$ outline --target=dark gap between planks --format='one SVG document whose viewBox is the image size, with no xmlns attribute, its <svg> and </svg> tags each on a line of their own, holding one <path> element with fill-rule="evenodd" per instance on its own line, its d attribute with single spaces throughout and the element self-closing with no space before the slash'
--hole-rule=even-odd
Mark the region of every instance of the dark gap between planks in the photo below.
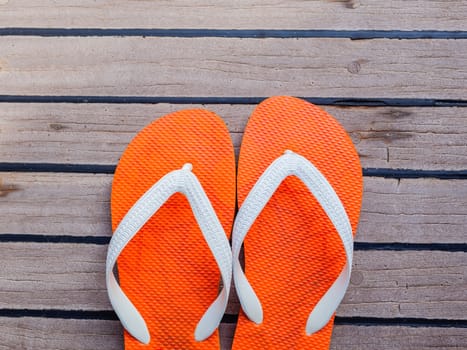
<svg viewBox="0 0 467 350">
<path fill-rule="evenodd" d="M 397 326 L 420 327 L 438 327 L 461 328 L 467 328 L 467 320 L 432 319 L 416 318 L 389 318 L 367 317 L 343 317 L 335 316 L 335 325 L 379 326 Z M 46 309 L 42 310 L 22 309 L 0 309 L 0 317 L 17 318 L 27 317 L 38 318 L 72 319 L 83 320 L 103 320 L 118 321 L 116 314 L 112 311 L 94 311 L 72 310 L 51 310 Z M 233 324 L 237 323 L 238 315 L 228 314 L 222 318 L 222 323 Z"/>
<path fill-rule="evenodd" d="M 357 251 L 432 251 L 457 252 L 467 252 L 467 243 L 406 243 L 390 242 L 384 243 L 362 242 L 354 242 L 354 249 Z M 28 234 L 11 234 L 0 234 L 0 243 L 60 243 L 83 244 L 106 245 L 110 243 L 110 237 L 106 236 L 80 236 L 58 235 Z"/>
<path fill-rule="evenodd" d="M 28 172 L 63 173 L 99 174 L 114 174 L 116 165 L 86 164 L 75 164 L 53 163 L 30 163 L 0 162 L 0 172 Z M 445 180 L 454 179 L 464 180 L 467 179 L 467 170 L 428 170 L 406 169 L 376 168 L 363 168 L 363 175 L 367 177 L 378 177 L 398 179 L 432 178 Z"/>
<path fill-rule="evenodd" d="M 191 38 L 210 37 L 233 38 L 250 38 L 254 39 L 271 38 L 347 38 L 353 40 L 382 39 L 404 39 L 408 40 L 417 39 L 467 39 L 467 31 L 414 30 L 413 31 L 395 30 L 306 30 L 280 29 L 166 29 L 152 28 L 148 29 L 126 28 L 111 29 L 97 28 L 25 28 L 11 27 L 9 28 L 0 28 L 0 36 L 29 36 L 52 37 L 107 37 L 111 36 L 120 37 L 174 37 Z"/>
<path fill-rule="evenodd" d="M 100 104 L 104 103 L 109 104 L 160 104 L 164 103 L 177 104 L 223 104 L 256 105 L 268 97 L 221 97 L 217 96 L 211 97 L 196 96 L 198 97 L 174 96 L 75 96 L 71 95 L 67 96 L 41 95 L 0 95 L 0 103 L 92 103 Z M 322 105 L 350 107 L 416 107 L 467 107 L 467 100 L 451 99 L 409 98 L 358 98 L 336 97 L 312 97 L 296 96 L 317 105 Z"/>
</svg>

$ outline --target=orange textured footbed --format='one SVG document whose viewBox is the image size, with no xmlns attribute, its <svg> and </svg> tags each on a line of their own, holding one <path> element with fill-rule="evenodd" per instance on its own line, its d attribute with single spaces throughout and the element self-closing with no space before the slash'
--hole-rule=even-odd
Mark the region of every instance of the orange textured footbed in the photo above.
<svg viewBox="0 0 467 350">
<path fill-rule="evenodd" d="M 252 323 L 241 311 L 234 338 L 233 350 L 264 349 L 268 350 L 329 349 L 333 319 L 320 331 L 310 336 L 306 335 L 305 328 L 308 317 L 313 308 L 338 276 L 345 263 L 344 249 L 337 233 L 323 210 L 301 181 L 295 177 L 287 177 L 280 186 L 247 234 L 244 244 L 246 275 L 262 304 L 264 315 L 263 323 L 259 325 Z M 355 234 L 361 205 L 363 181 L 358 155 L 349 137 L 336 120 L 323 110 L 305 101 L 291 97 L 273 97 L 262 102 L 254 111 L 247 126 L 240 151 L 237 181 L 237 195 L 239 207 L 259 177 L 270 164 L 288 149 L 307 158 L 321 171 L 334 188 L 343 203 Z"/>
<path fill-rule="evenodd" d="M 150 345 L 141 344 L 125 331 L 124 337 L 125 349 L 220 349 L 218 331 L 202 343 L 194 340 L 194 333 L 197 323 L 217 296 L 220 277 L 219 270 L 198 226 L 186 198 L 178 193 L 169 199 L 138 233 L 124 250 L 118 260 L 118 272 L 122 289 L 140 312 L 148 325 L 151 337 Z M 227 128 L 221 119 L 213 113 L 205 110 L 186 110 L 167 115 L 157 120 L 142 130 L 127 147 L 118 164 L 113 181 L 111 199 L 112 226 L 114 230 L 132 205 L 155 183 L 168 172 L 179 169 L 187 162 L 193 165 L 193 172 L 199 179 L 226 233 L 230 234 L 235 208 L 235 163 L 233 147 Z"/>
</svg>

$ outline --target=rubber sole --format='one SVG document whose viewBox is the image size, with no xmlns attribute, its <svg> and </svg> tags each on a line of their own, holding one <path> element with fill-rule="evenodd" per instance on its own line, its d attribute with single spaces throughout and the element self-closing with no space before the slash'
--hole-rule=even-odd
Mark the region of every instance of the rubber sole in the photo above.
<svg viewBox="0 0 467 350">
<path fill-rule="evenodd" d="M 194 332 L 197 324 L 204 313 L 217 296 L 220 277 L 219 270 L 198 226 L 186 198 L 180 194 L 174 194 L 138 233 L 123 251 L 118 261 L 119 280 L 122 288 L 146 321 L 151 335 L 150 345 L 143 345 L 125 331 L 124 342 L 126 350 L 143 349 L 197 349 L 212 350 L 220 348 L 218 331 L 202 343 L 194 340 Z M 230 234 L 235 208 L 235 162 L 233 146 L 226 126 L 218 116 L 211 112 L 203 110 L 184 110 L 160 118 L 142 130 L 133 140 L 123 154 L 116 169 L 112 187 L 111 202 L 112 225 L 113 231 L 132 205 L 155 183 L 168 172 L 179 169 L 187 162 L 193 165 L 193 172 L 199 179 L 226 233 Z"/>
<path fill-rule="evenodd" d="M 245 273 L 262 304 L 265 320 L 259 325 L 252 322 L 241 312 L 234 338 L 233 350 L 266 349 L 270 350 L 329 349 L 333 319 L 320 331 L 310 336 L 306 336 L 305 327 L 308 316 L 313 308 L 336 279 L 345 264 L 345 253 L 336 230 L 318 203 L 298 178 L 290 177 L 285 179 L 255 222 L 244 240 Z M 238 204 L 240 208 L 250 190 L 267 167 L 286 150 L 290 150 L 307 158 L 321 171 L 333 187 L 343 203 L 355 234 L 361 205 L 363 186 L 362 172 L 358 155 L 348 135 L 335 119 L 323 110 L 305 101 L 291 97 L 273 97 L 262 102 L 254 111 L 248 123 L 241 146 L 238 169 L 237 188 Z"/>
</svg>

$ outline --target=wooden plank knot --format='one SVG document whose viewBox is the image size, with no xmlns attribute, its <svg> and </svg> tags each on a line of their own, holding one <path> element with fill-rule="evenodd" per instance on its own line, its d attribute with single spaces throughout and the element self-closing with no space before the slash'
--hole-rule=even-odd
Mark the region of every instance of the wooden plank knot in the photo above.
<svg viewBox="0 0 467 350">
<path fill-rule="evenodd" d="M 4 185 L 3 181 L 0 177 L 0 197 L 4 197 L 6 196 L 11 192 L 18 191 L 19 189 L 20 188 L 16 186 L 11 184 L 7 185 Z"/>
</svg>

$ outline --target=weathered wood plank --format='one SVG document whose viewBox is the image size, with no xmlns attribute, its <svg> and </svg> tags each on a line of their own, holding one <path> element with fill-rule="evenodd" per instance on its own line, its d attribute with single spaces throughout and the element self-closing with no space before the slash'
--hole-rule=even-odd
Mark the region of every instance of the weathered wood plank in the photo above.
<svg viewBox="0 0 467 350">
<path fill-rule="evenodd" d="M 355 261 L 351 284 L 343 303 L 336 312 L 340 316 L 386 317 L 405 317 L 459 319 L 467 319 L 467 306 L 465 273 L 467 266 L 467 252 L 412 251 L 398 252 L 392 251 L 356 251 Z M 0 308 L 57 309 L 88 310 L 110 310 L 105 285 L 105 258 L 107 246 L 86 244 L 36 243 L 0 243 L 0 251 L 2 258 L 2 269 L 0 273 Z M 233 296 L 227 313 L 236 314 L 240 306 Z"/>
<path fill-rule="evenodd" d="M 11 349 L 58 350 L 68 349 L 79 350 L 123 350 L 123 329 L 119 321 L 91 320 L 34 318 L 29 317 L 21 318 L 14 318 L 0 317 L 0 349 L 11 350 Z M 228 324 L 221 324 L 219 328 L 221 339 L 221 350 L 226 350 L 231 348 L 233 328 Z"/>
<path fill-rule="evenodd" d="M 384 98 L 394 97 L 417 98 L 465 98 L 467 91 L 467 47 L 463 40 L 405 40 L 287 39 L 186 38 L 94 37 L 54 38 L 40 37 L 0 37 L 0 94 L 15 95 L 102 95 L 199 96 L 268 96 L 284 93 L 298 96 Z"/>
<path fill-rule="evenodd" d="M 112 177 L 108 175 L 45 174 L 9 173 L 1 173 L 2 187 L 9 189 L 0 200 L 0 233 L 20 233 L 54 235 L 100 236 L 105 235 L 110 236 L 111 231 L 110 222 L 110 209 L 109 202 Z"/>
<path fill-rule="evenodd" d="M 39 350 L 61 350 L 65 349 L 82 350 L 123 350 L 122 329 L 118 321 L 82 320 L 61 320 L 38 318 L 10 318 L 0 317 L 0 349 L 8 350 L 12 349 Z M 430 350 L 434 348 L 441 350 L 462 349 L 467 342 L 467 328 L 419 327 L 389 326 L 365 326 L 351 325 L 347 326 L 335 325 L 330 349 L 335 350 L 344 348 L 352 350 L 373 349 Z M 235 329 L 235 324 L 221 324 L 220 328 L 221 338 L 221 350 L 230 350 Z"/>
<path fill-rule="evenodd" d="M 0 308 L 35 309 L 101 310 L 107 310 L 111 309 L 105 286 L 105 261 L 107 245 L 96 245 L 21 243 L 1 243 L 0 247 L 2 268 L 0 274 L 1 285 L 0 290 Z"/>
<path fill-rule="evenodd" d="M 467 328 L 414 327 L 392 326 L 355 326 L 335 326 L 332 337 L 331 350 L 339 350 L 344 348 L 351 350 L 371 349 L 426 350 L 438 349 L 441 350 L 464 349 L 467 343 Z"/>
<path fill-rule="evenodd" d="M 59 319 L 33 318 L 28 317 L 24 318 L 12 318 L 0 317 L 0 349 L 5 350 L 17 349 L 30 350 L 61 350 L 65 349 L 82 350 L 123 350 L 123 341 L 122 328 L 119 322 L 115 321 Z"/>
<path fill-rule="evenodd" d="M 0 161 L 5 162 L 116 164 L 122 152 L 137 132 L 158 117 L 177 110 L 189 108 L 206 108 L 214 111 L 223 117 L 231 133 L 234 145 L 238 150 L 246 123 L 255 106 L 251 105 L 185 105 L 163 104 L 152 105 L 86 104 L 0 104 Z M 465 168 L 467 163 L 467 135 L 467 108 L 410 108 L 380 107 L 376 108 L 356 107 L 343 108 L 327 106 L 322 106 L 338 119 L 351 136 L 360 154 L 362 166 L 368 167 L 431 169 L 455 170 Z"/>
<path fill-rule="evenodd" d="M 465 319 L 467 315 L 467 296 L 465 292 L 467 285 L 465 278 L 467 263 L 467 253 L 463 252 L 413 251 L 400 252 L 394 251 L 356 251 L 355 256 L 355 262 L 350 287 L 343 302 L 338 310 L 338 315 L 345 316 L 404 317 L 454 319 Z"/>
<path fill-rule="evenodd" d="M 23 173 L 0 173 L 0 178 L 6 190 L 0 200 L 0 233 L 62 235 L 85 236 L 111 236 L 109 206 L 111 175 L 67 174 Z M 465 243 L 465 232 L 467 232 L 467 187 L 462 180 L 408 179 L 394 179 L 372 178 L 366 177 L 363 205 L 357 240 L 361 242 L 456 243 Z"/>
<path fill-rule="evenodd" d="M 402 0 L 391 1 L 379 0 L 337 0 L 325 1 L 321 0 L 307 1 L 255 1 L 249 0 L 233 1 L 170 1 L 158 3 L 156 7 L 150 0 L 136 1 L 123 0 L 94 2 L 90 0 L 84 1 L 69 1 L 57 3 L 52 0 L 43 0 L 31 2 L 26 0 L 1 0 L 0 5 L 0 24 L 6 27 L 56 27 L 79 28 L 88 27 L 123 28 L 229 28 L 332 29 L 348 29 L 449 30 L 466 30 L 467 4 L 463 1 L 456 0 L 432 1 Z"/>
<path fill-rule="evenodd" d="M 466 243 L 467 219 L 466 182 L 461 180 L 454 180 L 450 181 L 430 179 L 401 179 L 365 178 L 362 211 L 357 237 L 357 241 L 382 242 L 409 242 L 430 243 L 437 242 Z"/>
</svg>

